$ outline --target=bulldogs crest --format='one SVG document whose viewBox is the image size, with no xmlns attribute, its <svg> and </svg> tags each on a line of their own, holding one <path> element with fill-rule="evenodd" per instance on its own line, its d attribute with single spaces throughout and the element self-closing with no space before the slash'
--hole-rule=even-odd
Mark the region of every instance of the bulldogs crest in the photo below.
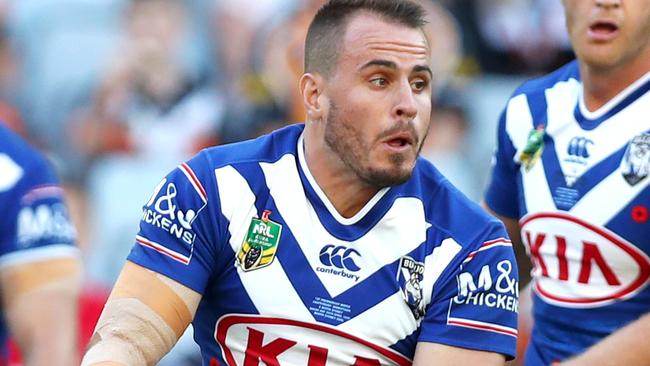
<svg viewBox="0 0 650 366">
<path fill-rule="evenodd" d="M 421 284 L 424 276 L 424 264 L 416 261 L 410 257 L 406 256 L 401 258 L 397 274 L 397 280 L 402 290 L 402 294 L 406 303 L 411 310 L 416 320 L 420 319 L 424 314 L 425 303 L 423 300 L 423 290 Z"/>
<path fill-rule="evenodd" d="M 647 177 L 650 171 L 650 134 L 644 133 L 634 137 L 630 142 L 627 148 L 621 164 L 621 169 L 623 176 L 628 183 L 633 186 L 635 185 Z"/>
</svg>

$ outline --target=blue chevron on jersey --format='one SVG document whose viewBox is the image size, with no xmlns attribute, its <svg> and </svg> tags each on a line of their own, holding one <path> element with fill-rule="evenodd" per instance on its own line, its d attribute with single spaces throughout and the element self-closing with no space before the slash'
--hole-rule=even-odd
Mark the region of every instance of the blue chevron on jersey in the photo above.
<svg viewBox="0 0 650 366">
<path fill-rule="evenodd" d="M 499 124 L 499 136 L 492 181 L 486 194 L 486 202 L 494 211 L 507 217 L 519 219 L 523 240 L 533 260 L 535 326 L 529 361 L 530 365 L 546 364 L 582 351 L 613 331 L 650 310 L 650 239 L 647 228 L 647 213 L 650 206 L 650 180 L 646 178 L 650 169 L 650 92 L 650 73 L 646 74 L 597 111 L 591 112 L 586 109 L 582 95 L 582 86 L 576 62 L 572 62 L 554 73 L 527 83 L 517 90 L 508 102 Z M 526 169 L 518 158 L 526 148 L 530 132 L 540 125 L 544 126 L 543 151 L 537 163 Z"/>
<path fill-rule="evenodd" d="M 507 294 L 513 298 L 495 298 L 509 281 L 517 281 L 513 253 L 501 223 L 487 215 L 449 184 L 432 165 L 419 159 L 412 178 L 404 184 L 380 190 L 354 217 L 344 218 L 334 208 L 309 171 L 303 151 L 303 125 L 294 125 L 255 140 L 207 149 L 185 164 L 198 183 L 190 187 L 186 174 L 177 169 L 167 176 L 162 187 L 158 187 L 145 211 L 161 197 L 168 197 L 162 208 L 196 212 L 191 227 L 193 241 L 190 248 L 182 237 L 143 220 L 129 260 L 165 275 L 203 294 L 194 322 L 195 336 L 202 350 L 204 364 L 238 365 L 264 362 L 272 364 L 410 364 L 418 341 L 435 342 L 461 347 L 502 353 L 511 358 L 516 342 L 516 294 Z M 464 304 L 458 297 L 458 277 L 462 272 L 480 279 L 481 268 L 487 264 L 495 286 L 472 287 L 472 296 L 485 297 L 484 305 Z M 170 251 L 184 256 L 188 261 L 182 262 L 169 255 Z M 487 243 L 501 243 L 506 245 L 480 249 Z M 173 201 L 168 187 L 173 183 L 176 188 Z M 142 240 L 155 242 L 157 246 L 140 245 Z M 203 187 L 205 195 L 198 195 L 196 187 Z M 448 316 L 451 307 L 455 318 Z"/>
</svg>

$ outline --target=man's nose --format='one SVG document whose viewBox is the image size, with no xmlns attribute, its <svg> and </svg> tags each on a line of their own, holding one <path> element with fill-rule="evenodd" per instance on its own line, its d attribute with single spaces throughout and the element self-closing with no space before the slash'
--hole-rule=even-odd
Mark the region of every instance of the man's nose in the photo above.
<svg viewBox="0 0 650 366">
<path fill-rule="evenodd" d="M 400 86 L 397 92 L 396 98 L 396 102 L 393 111 L 394 115 L 401 119 L 408 121 L 414 119 L 418 111 L 413 90 L 409 82 L 405 80 Z"/>
<path fill-rule="evenodd" d="M 617 8 L 621 6 L 622 0 L 595 0 L 596 6 L 606 9 L 613 8 Z"/>
</svg>

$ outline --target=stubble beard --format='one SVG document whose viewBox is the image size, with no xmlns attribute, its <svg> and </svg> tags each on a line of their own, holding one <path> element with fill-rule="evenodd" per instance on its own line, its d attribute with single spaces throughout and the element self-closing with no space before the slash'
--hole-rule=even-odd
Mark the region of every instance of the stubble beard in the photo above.
<svg viewBox="0 0 650 366">
<path fill-rule="evenodd" d="M 403 154 L 391 154 L 389 158 L 391 163 L 392 168 L 386 169 L 379 169 L 372 166 L 370 160 L 370 148 L 367 143 L 363 140 L 359 130 L 355 128 L 353 123 L 345 123 L 338 114 L 338 109 L 335 103 L 330 101 L 330 105 L 329 112 L 325 129 L 325 143 L 338 157 L 361 181 L 369 186 L 380 189 L 386 187 L 398 185 L 404 183 L 412 176 L 413 166 L 406 167 L 403 165 L 408 164 L 407 159 Z M 422 148 L 420 143 L 416 157 Z"/>
</svg>

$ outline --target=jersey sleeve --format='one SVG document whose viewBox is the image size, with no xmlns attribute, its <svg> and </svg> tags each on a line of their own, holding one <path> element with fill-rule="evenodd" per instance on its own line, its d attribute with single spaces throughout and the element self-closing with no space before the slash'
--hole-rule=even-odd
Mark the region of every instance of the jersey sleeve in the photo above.
<svg viewBox="0 0 650 366">
<path fill-rule="evenodd" d="M 434 288 L 434 299 L 426 313 L 418 341 L 439 343 L 464 348 L 504 354 L 510 360 L 516 355 L 518 295 L 518 271 L 511 243 L 502 226 L 490 235 L 481 240 L 482 244 L 475 250 L 470 252 L 447 280 Z"/>
<path fill-rule="evenodd" d="M 53 169 L 43 157 L 29 162 L 27 166 L 20 168 L 21 172 L 20 178 L 2 196 L 7 197 L 3 204 L 3 218 L 0 224 L 0 265 L 4 266 L 54 258 L 79 255 L 75 245 L 76 233 L 70 219 L 69 213 L 64 201 L 63 191 Z"/>
<path fill-rule="evenodd" d="M 139 230 L 132 249 L 127 260 L 164 275 L 202 294 L 214 269 L 221 235 L 219 228 L 211 213 L 212 205 L 219 204 L 214 180 L 206 166 L 206 159 L 200 154 L 191 160 L 180 165 L 170 173 L 156 186 L 152 195 L 143 207 Z"/>
<path fill-rule="evenodd" d="M 485 196 L 485 201 L 489 208 L 498 214 L 506 217 L 515 218 L 519 218 L 519 210 L 517 196 L 517 176 L 519 167 L 514 158 L 516 150 L 506 130 L 506 111 L 501 114 L 498 125 L 497 138 L 497 147 L 493 157 L 491 178 Z"/>
<path fill-rule="evenodd" d="M 2 203 L 3 219 L 0 223 L 0 262 L 2 266 L 61 257 L 78 255 L 78 250 L 75 246 L 76 232 L 71 222 L 68 209 L 65 203 L 63 191 L 53 169 L 44 158 L 39 157 L 20 169 L 20 176 L 11 187 L 5 187 L 6 191 L 1 194 L 4 198 Z"/>
</svg>

